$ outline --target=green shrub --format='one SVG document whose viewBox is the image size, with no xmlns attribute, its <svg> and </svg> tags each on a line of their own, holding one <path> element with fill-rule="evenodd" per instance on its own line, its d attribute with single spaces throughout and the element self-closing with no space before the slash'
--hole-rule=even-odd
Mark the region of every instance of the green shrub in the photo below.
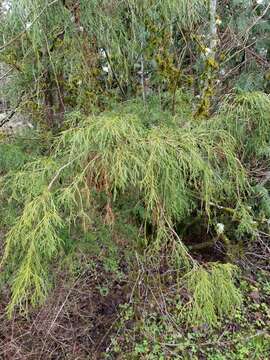
<svg viewBox="0 0 270 360">
<path fill-rule="evenodd" d="M 209 226 L 226 216 L 227 223 L 231 222 L 230 235 L 253 233 L 256 229 L 253 224 L 252 211 L 247 205 L 250 188 L 246 172 L 239 159 L 239 146 L 231 128 L 226 129 L 216 118 L 199 122 L 193 119 L 191 113 L 186 112 L 186 117 L 172 117 L 168 124 L 162 122 L 162 113 L 160 109 L 157 117 L 145 117 L 143 111 L 137 111 L 139 104 L 129 102 L 117 111 L 106 112 L 81 121 L 78 125 L 62 132 L 55 140 L 52 155 L 42 156 L 20 168 L 18 172 L 10 172 L 4 178 L 5 187 L 3 191 L 12 200 L 24 205 L 24 209 L 7 236 L 3 263 L 7 264 L 11 275 L 12 298 L 9 308 L 10 313 L 18 305 L 24 309 L 29 298 L 34 305 L 45 299 L 51 280 L 49 269 L 51 263 L 65 247 L 60 235 L 61 229 L 66 228 L 71 234 L 77 226 L 84 232 L 95 232 L 101 222 L 113 227 L 116 219 L 127 214 L 127 201 L 141 211 L 128 211 L 129 221 L 137 226 L 138 234 L 144 229 L 145 242 L 158 260 L 159 252 L 176 239 L 177 245 L 170 257 L 170 265 L 177 267 L 182 260 L 187 272 L 194 263 L 182 239 L 178 237 L 174 228 L 176 224 L 188 222 L 193 213 L 204 212 Z M 239 303 L 239 295 L 232 283 L 232 269 L 227 265 L 214 265 L 211 272 L 201 269 L 190 274 L 193 280 L 188 283 L 194 292 L 193 319 L 215 323 L 217 316 L 227 314 L 235 303 Z M 261 118 L 253 125 L 259 127 L 253 132 L 256 139 L 265 125 L 266 114 L 257 111 L 256 98 L 261 105 L 262 97 L 255 94 L 252 102 L 255 114 Z M 250 106 L 244 102 L 242 111 L 247 112 Z M 200 283 L 199 278 L 204 285 L 201 289 L 193 286 Z M 233 117 L 236 111 L 234 106 L 229 117 Z M 267 102 L 261 111 L 268 111 Z M 185 107 L 187 98 L 182 96 L 182 100 Z M 217 293 L 217 298 L 212 295 L 213 288 Z M 251 147 L 252 139 L 244 146 Z M 227 292 L 229 300 L 222 296 Z M 147 224 L 152 228 L 149 235 Z"/>
</svg>

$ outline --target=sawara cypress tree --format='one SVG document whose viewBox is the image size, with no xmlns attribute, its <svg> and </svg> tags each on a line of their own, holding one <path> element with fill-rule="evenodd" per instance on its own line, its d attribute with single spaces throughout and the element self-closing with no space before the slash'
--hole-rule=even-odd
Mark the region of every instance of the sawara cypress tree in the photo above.
<svg viewBox="0 0 270 360">
<path fill-rule="evenodd" d="M 135 227 L 136 239 L 132 244 L 132 250 L 139 252 L 141 244 L 148 265 L 154 263 L 160 267 L 167 266 L 175 275 L 175 285 L 186 285 L 191 297 L 189 322 L 216 324 L 218 317 L 229 313 L 241 303 L 241 296 L 233 281 L 237 272 L 233 262 L 234 254 L 243 242 L 255 238 L 259 223 L 250 204 L 253 190 L 247 175 L 246 160 L 251 159 L 255 143 L 262 150 L 260 160 L 264 159 L 268 145 L 269 97 L 260 92 L 227 98 L 207 121 L 194 120 L 197 104 L 191 90 L 194 85 L 194 70 L 197 64 L 193 57 L 204 38 L 205 27 L 209 28 L 207 4 L 202 0 L 128 1 L 53 1 L 13 0 L 10 5 L 1 33 L 1 60 L 13 70 L 9 92 L 16 86 L 22 111 L 31 112 L 36 123 L 56 132 L 49 147 L 39 150 L 30 160 L 20 159 L 15 171 L 8 171 L 2 181 L 2 199 L 16 208 L 17 217 L 7 233 L 2 264 L 11 285 L 10 315 L 17 308 L 23 311 L 44 301 L 53 282 L 52 265 L 56 268 L 68 252 L 80 245 L 80 240 L 90 234 L 97 242 L 109 235 L 118 219 L 126 218 L 121 224 L 122 228 L 129 224 Z M 223 261 L 229 264 L 209 263 L 202 264 L 193 257 L 192 250 L 218 244 L 224 251 Z M 210 5 L 210 52 L 215 56 L 216 40 L 215 1 Z"/>
</svg>

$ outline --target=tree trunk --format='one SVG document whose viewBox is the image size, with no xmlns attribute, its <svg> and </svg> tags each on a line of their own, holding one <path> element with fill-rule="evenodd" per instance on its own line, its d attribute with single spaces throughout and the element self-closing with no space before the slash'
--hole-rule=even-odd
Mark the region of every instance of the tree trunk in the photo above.
<svg viewBox="0 0 270 360">
<path fill-rule="evenodd" d="M 46 74 L 45 81 L 44 102 L 45 100 L 45 122 L 48 128 L 51 129 L 54 127 L 54 112 L 53 108 L 54 104 L 54 99 L 52 86 L 51 77 L 49 70 L 48 70 Z"/>
<path fill-rule="evenodd" d="M 215 52 L 217 44 L 217 33 L 216 16 L 217 4 L 217 0 L 210 0 L 209 8 L 210 18 L 210 40 L 209 44 L 210 52 L 212 57 L 215 57 Z"/>
</svg>

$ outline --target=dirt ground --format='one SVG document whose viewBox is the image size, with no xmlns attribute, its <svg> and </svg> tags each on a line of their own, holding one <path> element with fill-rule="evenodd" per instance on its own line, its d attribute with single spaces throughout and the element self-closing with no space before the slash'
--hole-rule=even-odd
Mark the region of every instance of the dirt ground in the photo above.
<svg viewBox="0 0 270 360">
<path fill-rule="evenodd" d="M 114 324 L 119 319 L 118 305 L 126 302 L 125 285 L 120 283 L 114 283 L 109 294 L 104 296 L 97 286 L 102 280 L 101 276 L 87 272 L 74 281 L 70 288 L 63 279 L 63 285 L 59 287 L 52 293 L 47 302 L 41 309 L 28 316 L 17 315 L 8 321 L 5 312 L 5 306 L 7 302 L 8 293 L 6 299 L 2 299 L 0 306 L 1 319 L 0 338 L 0 359 L 14 360 L 63 359 L 89 359 L 98 360 L 104 358 L 103 354 L 108 346 L 111 331 Z"/>
</svg>

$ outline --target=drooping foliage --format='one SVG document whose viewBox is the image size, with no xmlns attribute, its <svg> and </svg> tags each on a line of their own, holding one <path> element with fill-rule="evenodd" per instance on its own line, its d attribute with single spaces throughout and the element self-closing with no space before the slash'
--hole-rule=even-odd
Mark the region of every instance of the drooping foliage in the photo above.
<svg viewBox="0 0 270 360">
<path fill-rule="evenodd" d="M 237 223 L 234 231 L 240 231 L 240 236 L 252 235 L 257 228 L 253 226 L 252 213 L 245 204 L 245 199 L 251 191 L 245 169 L 239 160 L 239 148 L 231 128 L 224 129 L 223 123 L 219 123 L 216 118 L 199 122 L 192 120 L 192 112 L 186 113 L 184 118 L 170 116 L 161 110 L 153 121 L 151 115 L 154 110 L 150 107 L 142 111 L 143 104 L 141 100 L 121 106 L 117 109 L 95 116 L 80 119 L 76 126 L 66 130 L 56 137 L 53 153 L 50 157 L 43 156 L 34 161 L 22 166 L 19 171 L 10 172 L 3 178 L 4 188 L 11 199 L 16 200 L 24 207 L 7 236 L 3 262 L 13 274 L 11 312 L 17 304 L 24 310 L 30 298 L 32 304 L 38 303 L 45 298 L 52 280 L 49 270 L 52 263 L 65 249 L 65 240 L 60 238 L 64 227 L 72 235 L 74 227 L 79 227 L 84 232 L 94 232 L 98 219 L 112 228 L 122 212 L 120 204 L 126 199 L 131 205 L 126 215 L 137 224 L 138 237 L 142 235 L 146 239 L 147 249 L 157 257 L 160 251 L 177 240 L 174 229 L 179 224 L 188 222 L 191 215 L 195 217 L 203 211 L 207 216 L 208 226 L 215 228 L 224 218 Z M 210 316 L 215 324 L 216 314 L 229 312 L 230 303 L 218 304 L 211 293 L 217 294 L 224 291 L 224 283 L 230 282 L 230 270 L 224 270 L 224 279 L 217 283 L 217 276 L 222 277 L 222 265 L 212 272 L 201 270 L 190 256 L 187 240 L 183 238 L 175 249 L 173 266 L 180 266 L 182 273 L 195 266 L 194 276 L 205 276 L 214 288 L 205 293 L 212 308 Z M 231 229 L 228 235 L 215 230 L 216 236 L 230 252 L 227 236 L 232 237 Z M 204 286 L 195 290 L 195 307 L 201 306 L 201 298 L 196 299 L 200 291 L 206 291 Z M 263 122 L 256 121 L 257 129 L 253 132 L 255 140 Z M 238 122 L 238 113 L 232 110 L 228 117 Z M 199 322 L 203 316 L 194 307 L 194 315 Z M 240 299 L 234 295 L 230 297 L 232 306 Z M 152 230 L 150 235 L 147 231 L 147 224 L 151 224 Z M 163 122 L 163 116 L 168 117 L 166 127 Z M 226 301 L 221 294 L 219 302 Z M 155 110 L 158 103 L 153 99 Z M 196 281 L 192 278 L 191 283 L 195 286 Z M 79 116 L 75 113 L 72 121 Z M 230 284 L 232 294 L 234 287 Z M 203 283 L 198 280 L 198 286 Z M 179 94 L 180 100 L 184 96 Z"/>
<path fill-rule="evenodd" d="M 242 301 L 240 292 L 235 286 L 233 282 L 234 273 L 236 269 L 229 264 L 222 265 L 220 264 L 213 264 L 211 269 L 206 269 L 201 268 L 191 271 L 188 275 L 188 288 L 191 289 L 194 299 L 191 305 L 191 309 L 189 313 L 190 320 L 192 324 L 214 324 L 218 321 L 218 317 L 229 314 L 233 316 L 233 312 L 237 310 Z"/>
<path fill-rule="evenodd" d="M 102 252 L 107 238 L 118 232 L 119 237 L 131 240 L 131 264 L 140 257 L 149 264 L 155 263 L 159 271 L 167 267 L 176 274 L 174 279 L 175 287 L 184 286 L 191 300 L 182 306 L 183 314 L 188 308 L 187 323 L 215 326 L 220 317 L 228 315 L 241 305 L 241 295 L 235 284 L 237 269 L 235 265 L 240 258 L 244 248 L 253 245 L 260 229 L 267 235 L 270 203 L 267 176 L 260 181 L 252 168 L 269 166 L 269 136 L 270 104 L 269 95 L 261 91 L 248 92 L 246 73 L 235 63 L 240 44 L 248 52 L 253 32 L 260 35 L 263 44 L 265 30 L 256 26 L 269 13 L 269 7 L 257 6 L 248 20 L 248 34 L 242 33 L 240 24 L 223 22 L 215 13 L 210 15 L 217 34 L 223 40 L 224 48 L 208 35 L 208 2 L 201 0 L 129 1 L 111 0 L 52 1 L 10 0 L 0 32 L 0 60 L 13 72 L 5 87 L 5 97 L 13 108 L 31 116 L 36 128 L 32 132 L 36 138 L 27 140 L 28 134 L 23 133 L 15 140 L 4 135 L 0 145 L 1 187 L 1 224 L 6 232 L 2 262 L 3 276 L 11 288 L 10 314 L 17 309 L 24 311 L 45 301 L 55 279 L 52 269 L 58 269 L 85 243 L 102 243 L 96 247 Z M 217 8 L 221 16 L 240 6 L 245 7 L 243 2 L 235 1 L 230 6 Z M 241 70 L 231 82 L 230 75 L 236 68 Z M 234 34 L 238 34 L 242 44 L 234 43 Z M 252 57 L 250 67 L 258 56 L 248 53 Z M 262 84 L 255 90 L 266 90 Z M 267 61 L 268 53 L 259 61 Z"/>
<path fill-rule="evenodd" d="M 221 112 L 221 122 L 223 122 L 224 126 L 237 140 L 239 146 L 241 146 L 241 152 L 243 153 L 244 161 L 250 160 L 254 158 L 258 160 L 263 157 L 269 158 L 269 123 L 270 117 L 269 113 L 270 107 L 270 101 L 269 96 L 260 92 L 252 92 L 240 94 L 233 100 L 229 98 L 225 103 Z"/>
</svg>

